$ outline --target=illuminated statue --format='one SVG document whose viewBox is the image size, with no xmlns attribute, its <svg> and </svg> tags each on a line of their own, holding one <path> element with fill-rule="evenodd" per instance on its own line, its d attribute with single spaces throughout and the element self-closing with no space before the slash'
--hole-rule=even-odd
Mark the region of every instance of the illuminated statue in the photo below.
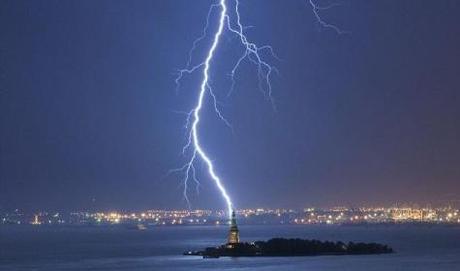
<svg viewBox="0 0 460 271">
<path fill-rule="evenodd" d="M 228 246 L 232 247 L 234 244 L 238 244 L 239 242 L 239 231 L 236 222 L 235 213 L 236 212 L 232 211 L 230 227 L 230 229 L 228 237 Z"/>
</svg>

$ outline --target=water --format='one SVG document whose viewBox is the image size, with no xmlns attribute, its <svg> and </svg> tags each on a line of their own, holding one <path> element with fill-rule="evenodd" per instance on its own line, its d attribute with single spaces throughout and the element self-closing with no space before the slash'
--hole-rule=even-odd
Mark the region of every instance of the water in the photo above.
<svg viewBox="0 0 460 271">
<path fill-rule="evenodd" d="M 120 226 L 114 227 L 66 227 L 0 226 L 0 270 L 125 270 L 257 270 L 265 270 L 288 271 L 292 270 L 327 271 L 453 271 L 460 270 L 460 227 L 408 225 L 338 226 L 301 226 L 286 225 L 282 226 L 240 226 L 242 240 L 262 240 L 277 236 L 329 240 L 376 242 L 388 244 L 396 250 L 396 254 L 386 255 L 352 256 L 283 257 L 263 258 L 230 258 L 208 259 L 180 255 L 187 250 L 195 250 L 222 243 L 227 232 L 227 226 L 194 226 L 160 227 L 150 228 L 144 231 L 135 230 Z"/>
</svg>

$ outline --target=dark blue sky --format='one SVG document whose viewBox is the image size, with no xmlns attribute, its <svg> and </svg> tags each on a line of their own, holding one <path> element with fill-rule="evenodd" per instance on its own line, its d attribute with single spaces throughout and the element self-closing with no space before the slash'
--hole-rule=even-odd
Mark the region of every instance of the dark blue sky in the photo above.
<svg viewBox="0 0 460 271">
<path fill-rule="evenodd" d="M 273 81 L 276 113 L 258 90 L 254 67 L 246 63 L 240 71 L 238 84 L 232 96 L 226 97 L 230 82 L 227 75 L 235 57 L 242 51 L 234 37 L 226 33 L 213 61 L 212 82 L 223 106 L 223 112 L 235 127 L 233 135 L 208 109 L 201 125 L 202 143 L 213 159 L 237 207 L 271 206 L 290 207 L 342 205 L 372 205 L 410 202 L 436 204 L 457 199 L 460 189 L 460 99 L 459 95 L 460 31 L 460 2 L 452 0 L 435 1 L 341 1 L 342 5 L 321 13 L 324 19 L 353 33 L 339 36 L 333 31 L 319 27 L 310 8 L 303 0 L 277 1 L 241 1 L 243 23 L 254 27 L 247 30 L 248 37 L 260 44 L 271 44 L 282 61 L 272 60 L 281 73 Z M 180 152 L 185 141 L 184 116 L 175 112 L 189 110 L 195 101 L 199 78 L 188 77 L 176 95 L 174 81 L 175 72 L 186 64 L 188 49 L 202 30 L 210 1 L 4 1 L 0 5 L 0 208 L 101 209 L 185 208 L 179 176 L 163 177 L 168 170 L 179 166 L 185 161 Z M 224 208 L 223 202 L 211 181 L 203 175 L 200 196 L 190 191 L 193 208 Z M 206 39 L 195 55 L 199 60 L 210 43 Z"/>
</svg>

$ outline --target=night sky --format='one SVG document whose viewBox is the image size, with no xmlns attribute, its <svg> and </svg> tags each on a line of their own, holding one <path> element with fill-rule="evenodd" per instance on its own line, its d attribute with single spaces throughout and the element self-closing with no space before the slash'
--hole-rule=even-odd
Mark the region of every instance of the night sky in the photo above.
<svg viewBox="0 0 460 271">
<path fill-rule="evenodd" d="M 211 78 L 224 114 L 234 126 L 233 134 L 209 109 L 203 111 L 202 140 L 237 207 L 290 207 L 348 205 L 386 205 L 398 203 L 441 204 L 458 200 L 460 191 L 460 1 L 390 0 L 340 1 L 341 6 L 321 11 L 323 19 L 351 32 L 343 36 L 319 26 L 310 7 L 302 0 L 278 1 L 241 1 L 242 22 L 253 27 L 247 29 L 248 37 L 259 44 L 271 44 L 281 61 L 268 58 L 281 73 L 272 79 L 276 111 L 258 89 L 255 68 L 246 62 L 238 73 L 239 80 L 232 95 L 227 97 L 230 84 L 228 73 L 242 50 L 235 36 L 225 33 L 212 65 Z M 172 1 L 32 1 L 2 0 L 0 8 L 0 208 L 79 210 L 135 210 L 151 208 L 186 208 L 179 175 L 166 176 L 169 169 L 180 167 L 186 161 L 180 152 L 186 141 L 185 116 L 177 112 L 190 110 L 196 101 L 199 77 L 187 77 L 176 93 L 174 81 L 177 70 L 185 65 L 192 42 L 201 33 L 211 1 L 176 0 Z M 193 208 L 226 208 L 215 186 L 205 175 L 200 174 L 202 185 L 198 196 L 192 186 L 189 192 Z M 209 45 L 209 38 L 198 47 L 194 59 L 199 62 Z"/>
</svg>

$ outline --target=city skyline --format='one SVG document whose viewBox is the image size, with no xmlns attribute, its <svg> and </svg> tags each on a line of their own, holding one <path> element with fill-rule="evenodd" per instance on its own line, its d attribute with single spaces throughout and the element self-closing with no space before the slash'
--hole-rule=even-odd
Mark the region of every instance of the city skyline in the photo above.
<svg viewBox="0 0 460 271">
<path fill-rule="evenodd" d="M 436 208 L 426 207 L 394 207 L 357 207 L 353 208 L 345 207 L 324 208 L 306 207 L 302 209 L 284 209 L 256 208 L 236 209 L 233 213 L 230 221 L 226 210 L 162 210 L 152 209 L 135 212 L 131 211 L 76 211 L 68 213 L 47 211 L 41 211 L 30 213 L 23 212 L 16 210 L 9 212 L 0 212 L 0 224 L 9 225 L 78 225 L 82 226 L 87 225 L 98 226 L 122 224 L 130 224 L 146 226 L 197 225 L 233 225 L 235 233 L 234 238 L 238 239 L 238 231 L 235 216 L 242 225 L 255 224 L 303 224 L 310 225 L 315 224 L 338 225 L 361 224 L 389 224 L 414 223 L 450 225 L 455 224 L 460 224 L 460 210 L 452 207 L 440 207 Z"/>
</svg>

